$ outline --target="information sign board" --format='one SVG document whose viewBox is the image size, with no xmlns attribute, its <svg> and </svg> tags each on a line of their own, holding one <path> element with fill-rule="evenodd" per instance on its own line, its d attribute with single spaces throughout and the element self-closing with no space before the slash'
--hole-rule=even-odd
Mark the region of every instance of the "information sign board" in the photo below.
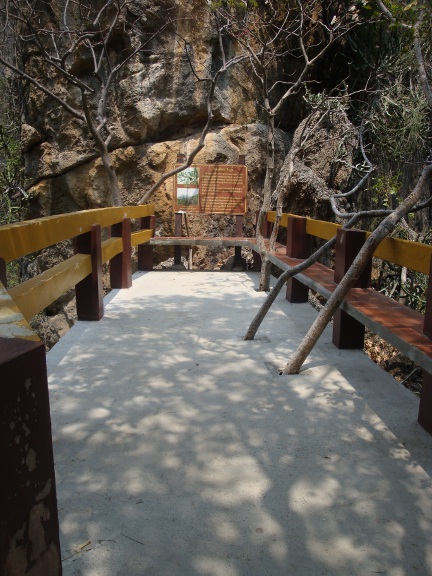
<svg viewBox="0 0 432 576">
<path fill-rule="evenodd" d="M 244 165 L 194 164 L 174 176 L 174 211 L 222 214 L 244 214 L 246 211 L 247 169 Z"/>
</svg>

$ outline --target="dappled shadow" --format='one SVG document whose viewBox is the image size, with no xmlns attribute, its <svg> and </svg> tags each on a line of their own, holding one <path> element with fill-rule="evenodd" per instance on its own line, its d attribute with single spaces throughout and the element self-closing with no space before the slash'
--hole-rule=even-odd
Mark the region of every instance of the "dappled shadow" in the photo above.
<svg viewBox="0 0 432 576">
<path fill-rule="evenodd" d="M 247 324 L 264 297 L 253 290 L 250 273 L 169 273 L 137 274 L 132 289 L 111 294 L 101 323 L 78 323 L 48 355 L 55 454 L 65 575 L 159 575 L 242 576 L 290 574 L 324 575 L 369 574 L 432 574 L 431 518 L 432 482 L 339 369 L 329 362 L 326 344 L 317 348 L 306 371 L 296 377 L 279 377 L 270 368 L 285 358 L 314 313 L 306 307 L 275 307 L 264 322 L 258 341 L 242 341 Z"/>
</svg>

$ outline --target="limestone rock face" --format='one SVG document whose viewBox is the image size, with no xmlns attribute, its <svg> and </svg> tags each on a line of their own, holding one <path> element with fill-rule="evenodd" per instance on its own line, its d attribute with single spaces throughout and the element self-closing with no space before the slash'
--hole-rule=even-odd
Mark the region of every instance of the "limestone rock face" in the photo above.
<svg viewBox="0 0 432 576">
<path fill-rule="evenodd" d="M 293 150 L 298 150 L 294 160 L 292 173 L 290 173 L 290 160 L 287 156 L 281 171 L 281 186 L 285 188 L 285 210 L 289 212 L 320 219 L 332 219 L 332 214 L 329 199 L 331 194 L 342 190 L 347 186 L 351 171 L 354 153 L 357 147 L 358 139 L 357 131 L 343 110 L 333 110 L 324 115 L 313 113 L 301 122 L 294 135 L 292 145 Z"/>
<path fill-rule="evenodd" d="M 160 177 L 175 166 L 178 153 L 190 153 L 197 144 L 208 117 L 207 99 L 208 83 L 204 79 L 221 66 L 218 38 L 207 0 L 130 0 L 110 42 L 109 49 L 114 61 L 119 55 L 133 51 L 135 39 L 130 35 L 131 26 L 138 27 L 148 42 L 143 50 L 133 55 L 119 72 L 107 100 L 108 125 L 111 133 L 110 155 L 118 177 L 123 204 L 136 204 Z M 26 94 L 26 117 L 22 135 L 27 186 L 31 199 L 32 216 L 42 216 L 111 205 L 111 195 L 106 174 L 88 127 L 78 118 L 71 116 L 53 99 L 29 85 Z M 257 121 L 256 88 L 242 66 L 234 66 L 221 75 L 211 105 L 213 120 L 212 129 L 207 135 L 204 148 L 196 158 L 197 163 L 238 163 L 240 155 L 244 155 L 249 177 L 248 206 L 243 232 L 250 237 L 254 234 L 255 211 L 260 207 L 266 167 L 267 128 Z M 322 217 L 328 208 L 328 189 L 342 187 L 350 175 L 344 164 L 334 163 L 342 145 L 346 151 L 343 157 L 349 164 L 352 154 L 354 131 L 345 117 L 332 112 L 313 136 L 307 154 L 298 156 L 293 177 L 286 181 L 287 207 L 291 212 Z M 172 235 L 174 231 L 173 182 L 171 178 L 161 185 L 150 200 L 156 207 L 156 234 Z M 232 236 L 235 230 L 235 218 L 227 216 L 196 215 L 188 215 L 189 232 L 193 235 Z M 95 86 L 95 93 L 88 95 L 90 107 L 94 114 L 98 97 L 96 76 L 92 74 L 92 59 L 84 50 L 71 56 L 71 73 L 88 85 Z M 287 167 L 284 163 L 292 139 L 287 133 L 277 129 L 275 139 L 275 179 L 281 173 L 286 177 Z M 216 250 L 196 249 L 193 256 L 194 267 L 220 268 L 230 254 Z M 82 110 L 80 89 L 76 85 L 71 87 L 58 78 L 50 78 L 57 93 L 71 107 Z M 28 65 L 38 71 L 41 65 L 36 52 Z M 68 322 L 71 315 L 67 301 L 60 303 Z M 161 262 L 172 254 L 161 248 L 157 257 Z M 235 55 L 236 45 L 226 45 L 227 58 Z M 60 5 L 52 2 L 53 18 L 62 19 L 55 11 Z M 303 124 L 295 134 L 294 145 L 298 143 Z"/>
<path fill-rule="evenodd" d="M 221 163 L 234 164 L 239 162 L 239 156 L 244 154 L 249 180 L 247 225 L 250 234 L 255 212 L 259 207 L 266 166 L 266 127 L 260 124 L 234 125 L 214 129 L 207 135 L 205 147 L 196 158 L 196 163 Z M 124 204 L 136 204 L 152 185 L 166 172 L 174 167 L 179 153 L 188 153 L 197 145 L 200 132 L 186 137 L 152 144 L 131 145 L 113 152 L 113 162 L 119 178 Z M 106 176 L 99 158 L 95 158 L 58 176 L 42 180 L 32 188 L 33 200 L 38 204 L 38 210 L 42 215 L 46 215 L 109 205 L 108 185 Z M 151 200 L 156 206 L 158 234 L 163 235 L 172 234 L 174 225 L 173 206 L 173 180 L 169 178 L 156 192 Z M 212 234 L 212 228 L 215 235 L 232 235 L 234 230 L 233 217 L 212 217 L 201 215 L 190 215 L 191 234 Z M 289 145 L 289 136 L 279 129 L 276 133 L 276 171 L 280 171 Z M 221 221 L 232 222 L 220 229 L 219 225 Z"/>
<path fill-rule="evenodd" d="M 108 100 L 108 120 L 113 136 L 110 147 L 120 159 L 121 149 L 140 146 L 146 143 L 164 142 L 194 134 L 207 121 L 207 102 L 208 82 L 202 80 L 221 65 L 214 22 L 206 0 L 160 0 L 153 2 L 146 0 L 134 0 L 127 5 L 124 27 L 119 23 L 111 47 L 117 57 L 125 50 L 133 48 L 135 40 L 131 39 L 130 24 L 148 40 L 145 49 L 134 56 L 119 71 Z M 42 179 L 74 170 L 99 156 L 86 124 L 71 116 L 49 97 L 30 86 L 27 101 L 27 123 L 23 134 L 28 184 L 35 184 Z M 241 66 L 234 66 L 221 75 L 213 98 L 212 109 L 215 125 L 243 124 L 255 121 L 256 115 L 252 83 Z M 92 86 L 91 62 L 87 53 L 76 53 L 71 64 L 72 73 Z M 82 111 L 80 90 L 76 87 L 64 87 L 61 80 L 57 78 L 55 90 L 72 107 Z M 90 99 L 94 110 L 100 91 L 96 84 L 95 93 Z M 92 205 L 99 196 L 98 192 L 87 202 Z M 86 201 L 81 197 L 78 206 L 83 207 Z"/>
</svg>

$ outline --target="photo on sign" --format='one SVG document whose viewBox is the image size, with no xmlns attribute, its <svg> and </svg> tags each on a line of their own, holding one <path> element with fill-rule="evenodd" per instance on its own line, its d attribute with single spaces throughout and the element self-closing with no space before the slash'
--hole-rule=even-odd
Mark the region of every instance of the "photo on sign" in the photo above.
<svg viewBox="0 0 432 576">
<path fill-rule="evenodd" d="M 187 206 L 198 205 L 199 201 L 199 188 L 177 188 L 177 205 Z"/>
<path fill-rule="evenodd" d="M 189 167 L 182 171 L 177 174 L 177 183 L 180 185 L 192 186 L 197 187 L 199 182 L 199 170 L 194 167 Z"/>
</svg>

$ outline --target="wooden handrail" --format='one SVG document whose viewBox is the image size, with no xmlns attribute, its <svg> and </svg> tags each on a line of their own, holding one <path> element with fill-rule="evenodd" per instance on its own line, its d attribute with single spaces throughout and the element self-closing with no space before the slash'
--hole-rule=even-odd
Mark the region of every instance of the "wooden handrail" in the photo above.
<svg viewBox="0 0 432 576">
<path fill-rule="evenodd" d="M 154 205 L 142 205 L 136 206 L 113 207 L 89 210 L 41 218 L 7 225 L 0 227 L 0 255 L 6 263 L 60 242 L 90 231 L 92 225 L 96 223 L 100 224 L 101 228 L 107 227 L 119 222 L 124 218 L 135 219 L 154 215 Z"/>
<path fill-rule="evenodd" d="M 426 245 L 419 242 L 415 242 L 391 237 L 384 239 L 375 251 L 373 256 L 412 270 L 426 274 L 429 274 L 432 251 L 432 246 Z M 321 239 L 330 240 L 342 226 L 334 223 L 306 218 L 306 232 L 310 235 Z M 283 213 L 280 225 L 286 228 L 288 223 L 288 216 L 295 216 L 291 214 Z M 268 221 L 275 223 L 276 211 L 268 212 Z M 370 236 L 370 232 L 366 232 L 366 237 Z"/>
<path fill-rule="evenodd" d="M 118 224 L 127 219 L 146 219 L 150 221 L 154 214 L 154 205 L 142 205 L 97 209 L 36 219 L 12 224 L 0 227 L 0 258 L 6 263 L 62 241 L 90 233 L 93 225 L 98 224 L 100 229 Z M 91 255 L 87 253 L 78 253 L 38 275 L 10 289 L 9 293 L 24 318 L 28 321 L 62 295 L 93 273 Z M 102 265 L 123 252 L 123 239 L 119 237 L 111 237 L 100 244 Z M 130 234 L 130 246 L 139 246 L 150 241 L 153 235 L 153 229 L 144 229 Z"/>
<path fill-rule="evenodd" d="M 56 265 L 42 273 L 10 289 L 9 293 L 22 314 L 26 320 L 30 320 L 38 313 L 44 309 L 91 273 L 91 260 L 89 255 L 77 254 L 72 257 Z"/>
</svg>

